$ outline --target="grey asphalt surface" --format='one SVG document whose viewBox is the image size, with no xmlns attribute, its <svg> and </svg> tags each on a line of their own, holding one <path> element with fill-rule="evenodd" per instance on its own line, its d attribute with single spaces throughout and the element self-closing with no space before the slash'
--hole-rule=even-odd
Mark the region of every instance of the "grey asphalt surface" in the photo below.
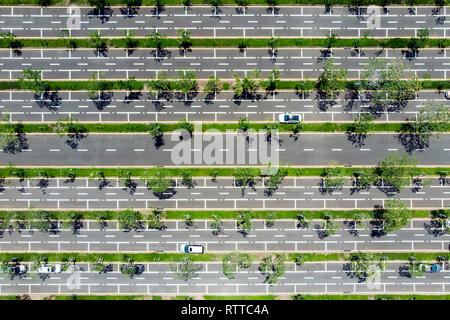
<svg viewBox="0 0 450 320">
<path fill-rule="evenodd" d="M 450 204 L 450 192 L 448 179 L 442 180 L 432 180 L 432 185 L 425 187 L 420 187 L 421 183 L 412 183 L 398 193 L 386 186 L 374 187 L 357 191 L 350 180 L 346 182 L 342 189 L 324 193 L 321 187 L 320 178 L 285 178 L 278 189 L 270 195 L 266 193 L 267 189 L 259 180 L 252 188 L 248 187 L 242 192 L 241 186 L 236 186 L 233 178 L 221 178 L 214 181 L 209 178 L 196 178 L 193 187 L 183 185 L 181 179 L 173 179 L 173 189 L 167 191 L 162 199 L 156 196 L 137 178 L 133 178 L 134 188 L 125 188 L 122 183 L 118 183 L 117 178 L 111 178 L 106 181 L 90 181 L 80 178 L 71 183 L 65 179 L 33 180 L 28 180 L 21 182 L 17 180 L 11 180 L 9 186 L 4 182 L 0 200 L 2 208 L 18 208 L 25 209 L 30 207 L 52 209 L 124 209 L 128 208 L 145 209 L 150 208 L 207 210 L 262 209 L 282 210 L 305 209 L 372 209 L 378 205 L 384 206 L 384 201 L 389 198 L 396 198 L 405 202 L 406 206 L 410 208 L 435 209 L 448 208 Z"/>
<path fill-rule="evenodd" d="M 56 121 L 69 115 L 81 121 L 88 122 L 108 122 L 112 121 L 133 122 L 151 121 L 170 122 L 183 120 L 194 121 L 236 121 L 245 116 L 251 121 L 277 121 L 278 113 L 300 113 L 305 121 L 351 121 L 361 113 L 368 112 L 375 116 L 377 121 L 403 121 L 414 118 L 417 113 L 425 106 L 428 101 L 434 101 L 448 106 L 450 101 L 445 99 L 443 92 L 421 92 L 416 99 L 408 101 L 405 107 L 398 109 L 394 107 L 378 110 L 363 95 L 357 96 L 352 96 L 348 93 L 342 93 L 334 100 L 335 104 L 324 109 L 324 101 L 314 93 L 305 96 L 291 92 L 278 92 L 274 94 L 260 92 L 260 99 L 250 100 L 234 99 L 232 92 L 222 92 L 211 98 L 200 92 L 189 100 L 181 99 L 174 94 L 171 99 L 154 100 L 147 92 L 141 92 L 137 96 L 124 92 L 111 92 L 104 95 L 103 101 L 91 100 L 85 92 L 59 92 L 51 99 L 41 99 L 30 92 L 2 91 L 0 95 L 0 114 L 10 113 L 11 121 L 36 122 Z"/>
<path fill-rule="evenodd" d="M 379 37 L 414 36 L 419 28 L 430 28 L 430 36 L 439 37 L 448 37 L 448 26 L 449 7 L 438 8 L 428 7 L 420 7 L 413 9 L 406 7 L 391 7 L 387 15 L 381 8 L 376 14 L 380 19 L 377 27 L 373 21 L 373 13 L 364 8 L 359 9 L 343 7 L 336 7 L 327 12 L 324 7 L 278 7 L 273 10 L 265 6 L 250 7 L 241 12 L 235 7 L 223 7 L 216 10 L 209 6 L 188 8 L 180 7 L 168 7 L 159 12 L 152 8 L 142 8 L 135 12 L 127 12 L 115 7 L 98 16 L 91 8 L 82 8 L 79 14 L 81 17 L 79 26 L 72 24 L 67 8 L 38 8 L 4 7 L 0 8 L 0 31 L 5 32 L 12 31 L 18 36 L 35 37 L 57 37 L 62 29 L 71 29 L 71 37 L 87 37 L 93 30 L 99 30 L 106 36 L 120 37 L 125 29 L 134 30 L 137 36 L 149 35 L 154 30 L 174 37 L 177 29 L 184 28 L 188 30 L 196 37 L 270 37 L 271 35 L 287 37 L 323 37 L 332 31 L 340 36 L 353 37 L 363 36 L 366 31 L 372 36 Z M 72 17 L 78 14 L 74 12 Z"/>
<path fill-rule="evenodd" d="M 447 71 L 450 65 L 450 54 L 449 49 L 422 49 L 415 58 L 409 51 L 389 49 L 384 50 L 376 49 L 365 49 L 358 53 L 352 49 L 333 48 L 332 54 L 328 54 L 325 49 L 297 48 L 281 48 L 273 52 L 266 49 L 249 48 L 241 52 L 236 48 L 221 49 L 203 48 L 195 48 L 184 55 L 177 49 L 172 49 L 165 53 L 164 59 L 156 55 L 155 49 L 142 49 L 136 50 L 131 53 L 124 49 L 111 49 L 103 54 L 98 52 L 94 49 L 79 49 L 72 51 L 64 49 L 30 49 L 22 50 L 20 55 L 16 55 L 11 49 L 0 50 L 0 79 L 7 80 L 17 79 L 21 76 L 24 69 L 42 70 L 42 78 L 47 80 L 64 79 L 89 79 L 94 72 L 101 72 L 106 79 L 122 79 L 134 76 L 138 79 L 147 79 L 154 78 L 158 72 L 165 71 L 169 78 L 176 78 L 180 69 L 191 70 L 195 72 L 197 78 L 206 79 L 212 74 L 222 79 L 233 79 L 232 74 L 236 73 L 242 77 L 247 73 L 257 69 L 261 70 L 261 77 L 266 78 L 275 66 L 280 70 L 280 79 L 315 79 L 319 77 L 323 70 L 324 61 L 331 56 L 339 66 L 349 71 L 348 78 L 358 78 L 372 58 L 386 58 L 390 61 L 401 59 L 421 79 L 425 73 L 430 75 L 432 79 L 447 79 Z"/>
<path fill-rule="evenodd" d="M 3 252 L 24 252 L 37 251 L 60 252 L 160 252 L 171 253 L 180 251 L 180 246 L 187 243 L 203 244 L 206 253 L 221 253 L 234 251 L 257 252 L 273 251 L 306 252 L 315 253 L 361 251 L 369 250 L 386 252 L 391 251 L 413 252 L 426 251 L 439 252 L 448 250 L 450 242 L 450 235 L 443 230 L 440 224 L 426 219 L 409 221 L 407 228 L 380 237 L 378 231 L 381 225 L 365 223 L 355 226 L 354 222 L 339 222 L 340 229 L 333 235 L 324 237 L 321 220 L 312 220 L 310 226 L 305 228 L 298 226 L 295 220 L 279 220 L 269 227 L 263 220 L 253 220 L 252 229 L 245 237 L 236 227 L 236 221 L 226 219 L 223 223 L 223 231 L 217 235 L 213 234 L 209 220 L 194 220 L 193 226 L 187 227 L 182 220 L 169 220 L 165 222 L 167 228 L 162 231 L 148 229 L 144 223 L 142 229 L 130 231 L 120 230 L 116 222 L 109 221 L 107 227 L 101 228 L 95 221 L 82 221 L 82 228 L 70 229 L 53 229 L 49 232 L 25 229 L 18 231 L 1 231 L 0 247 Z"/>
<path fill-rule="evenodd" d="M 77 293 L 98 294 L 106 293 L 119 294 L 131 293 L 142 294 L 282 294 L 305 293 L 421 293 L 446 294 L 450 291 L 449 271 L 447 266 L 439 273 L 427 273 L 420 277 L 407 277 L 407 270 L 408 264 L 399 262 L 389 262 L 385 268 L 385 272 L 381 274 L 379 282 L 368 285 L 367 281 L 359 282 L 358 278 L 349 273 L 347 264 L 340 262 L 314 263 L 306 263 L 300 267 L 291 263 L 287 264 L 288 270 L 278 284 L 270 285 L 264 282 L 264 277 L 258 270 L 258 265 L 254 264 L 249 268 L 237 273 L 235 279 L 227 279 L 222 271 L 222 263 L 200 263 L 201 269 L 193 280 L 184 281 L 177 278 L 175 273 L 170 270 L 168 264 L 158 263 L 144 263 L 145 272 L 130 278 L 119 273 L 117 264 L 112 267 L 114 271 L 103 274 L 93 271 L 91 265 L 78 263 L 68 271 L 51 275 L 45 279 L 40 278 L 37 274 L 29 273 L 21 279 L 16 277 L 12 280 L 3 276 L 0 279 L 0 294 L 22 293 L 37 294 L 56 294 L 60 293 L 73 294 Z"/>
<path fill-rule="evenodd" d="M 0 165 L 7 166 L 10 162 L 16 165 L 47 166 L 170 166 L 178 165 L 203 166 L 219 165 L 232 166 L 249 164 L 253 165 L 275 163 L 277 156 L 280 162 L 289 165 L 328 165 L 331 160 L 335 160 L 342 164 L 353 165 L 374 165 L 392 153 L 400 153 L 411 149 L 411 156 L 416 157 L 421 165 L 448 166 L 450 157 L 449 141 L 450 135 L 444 134 L 437 139 L 432 138 L 428 146 L 418 145 L 416 141 L 400 140 L 398 134 L 373 134 L 365 138 L 362 145 L 343 133 L 303 133 L 296 137 L 289 134 L 280 134 L 278 139 L 273 135 L 271 143 L 267 143 L 267 134 L 252 134 L 211 132 L 203 134 L 193 134 L 192 139 L 188 133 L 175 132 L 164 136 L 161 141 L 155 140 L 148 134 L 92 134 L 61 137 L 55 134 L 30 134 L 23 136 L 21 145 L 13 153 L 2 151 L 0 159 Z"/>
</svg>

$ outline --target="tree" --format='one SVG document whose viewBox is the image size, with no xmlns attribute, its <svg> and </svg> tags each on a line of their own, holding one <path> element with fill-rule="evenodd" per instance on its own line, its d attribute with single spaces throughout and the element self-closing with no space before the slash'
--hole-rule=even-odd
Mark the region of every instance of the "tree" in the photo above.
<svg viewBox="0 0 450 320">
<path fill-rule="evenodd" d="M 329 167 L 323 169 L 321 176 L 322 178 L 322 185 L 321 187 L 324 192 L 332 192 L 336 190 L 341 188 L 344 182 L 345 172 L 343 168 L 342 168 L 337 161 L 330 161 Z"/>
<path fill-rule="evenodd" d="M 323 222 L 321 227 L 321 231 L 324 237 L 330 236 L 336 233 L 339 229 L 339 225 L 336 221 L 335 219 L 330 212 L 326 212 L 323 216 Z"/>
<path fill-rule="evenodd" d="M 208 0 L 209 4 L 215 8 L 215 9 L 218 8 L 218 7 L 223 5 L 223 0 Z"/>
<path fill-rule="evenodd" d="M 164 170 L 157 168 L 159 169 L 154 170 L 152 175 L 143 177 L 143 180 L 146 185 L 155 195 L 162 196 L 164 192 L 168 191 L 172 186 L 173 185 L 171 180 L 166 176 L 166 172 Z"/>
<path fill-rule="evenodd" d="M 95 9 L 98 14 L 102 14 L 104 12 L 105 8 L 109 6 L 109 1 L 107 0 L 88 0 L 88 4 L 91 6 L 95 7 Z"/>
<path fill-rule="evenodd" d="M 265 225 L 269 228 L 273 227 L 274 223 L 275 225 L 276 214 L 275 212 L 271 212 L 266 215 Z"/>
<path fill-rule="evenodd" d="M 243 8 L 245 8 L 249 5 L 250 1 L 248 0 L 234 0 L 237 5 Z"/>
<path fill-rule="evenodd" d="M 141 213 L 137 211 L 135 211 L 131 209 L 127 209 L 127 210 L 119 212 L 118 213 L 118 220 L 119 228 L 126 231 L 142 229 L 142 223 L 143 217 Z"/>
<path fill-rule="evenodd" d="M 357 277 L 362 281 L 366 281 L 371 282 L 375 281 L 377 275 L 383 274 L 387 266 L 387 264 L 384 257 L 380 257 L 375 254 L 362 252 L 355 254 L 351 254 L 350 258 L 351 264 L 351 271 L 353 275 Z"/>
<path fill-rule="evenodd" d="M 402 136 L 408 139 L 408 143 L 412 143 L 414 147 L 419 146 L 428 145 L 430 140 L 433 136 L 437 138 L 439 137 L 439 133 L 447 131 L 450 123 L 450 114 L 447 106 L 433 102 L 428 102 L 424 108 L 420 110 L 416 117 L 402 126 L 401 135 Z"/>
<path fill-rule="evenodd" d="M 41 99 L 43 98 L 42 94 L 49 91 L 50 90 L 50 86 L 48 82 L 43 80 L 42 79 L 42 71 L 40 70 L 32 70 L 31 68 L 27 68 L 22 71 L 22 75 L 23 76 L 19 77 L 19 83 L 20 81 L 22 87 L 26 87 L 31 89 L 35 95 L 40 95 Z"/>
<path fill-rule="evenodd" d="M 235 279 L 236 274 L 243 269 L 249 268 L 252 264 L 252 258 L 250 254 L 244 253 L 235 252 L 228 254 L 224 255 L 222 262 L 223 272 L 225 276 L 229 279 Z"/>
<path fill-rule="evenodd" d="M 373 59 L 368 65 L 367 69 L 361 73 L 362 84 L 363 88 L 370 90 L 371 100 L 375 105 L 402 105 L 408 100 L 412 99 L 421 89 L 421 83 L 413 71 L 406 65 L 398 59 L 393 60 L 392 62 L 388 63 L 386 59 Z"/>
<path fill-rule="evenodd" d="M 91 100 L 100 99 L 104 96 L 104 92 L 108 89 L 109 89 L 109 85 L 108 83 L 100 72 L 94 72 L 89 79 L 87 85 L 88 95 Z"/>
<path fill-rule="evenodd" d="M 263 258 L 258 268 L 259 270 L 266 278 L 265 282 L 270 284 L 274 284 L 278 283 L 280 278 L 286 273 L 287 267 L 285 264 L 286 257 L 281 254 L 272 253 L 272 254 Z"/>
<path fill-rule="evenodd" d="M 176 277 L 185 281 L 187 281 L 197 277 L 199 271 L 202 270 L 202 265 L 198 264 L 194 264 L 192 261 L 192 258 L 187 256 L 187 257 L 182 258 L 179 263 L 175 264 L 169 265 L 169 269 L 173 272 L 174 272 Z"/>
<path fill-rule="evenodd" d="M 130 93 L 132 93 L 132 91 L 136 90 L 140 91 L 143 87 L 141 83 L 135 79 L 135 76 L 132 76 L 125 80 L 120 80 L 118 81 L 118 85 L 121 90 L 125 90 L 129 92 Z"/>
<path fill-rule="evenodd" d="M 250 125 L 249 119 L 245 117 L 244 118 L 240 118 L 238 122 L 238 126 L 241 131 L 245 132 L 249 129 Z"/>
<path fill-rule="evenodd" d="M 125 36 L 124 41 L 125 47 L 126 49 L 129 53 L 136 49 L 138 47 L 139 43 L 137 39 L 133 38 L 135 34 L 135 32 L 134 30 L 130 30 L 126 29 L 128 30 L 123 31 L 123 35 Z"/>
<path fill-rule="evenodd" d="M 375 118 L 371 114 L 367 113 L 359 113 L 358 117 L 355 118 L 353 123 L 349 127 L 347 133 L 351 141 L 359 146 L 363 145 L 365 140 L 369 134 L 369 128 L 372 122 Z"/>
<path fill-rule="evenodd" d="M 78 46 L 76 39 L 68 38 L 70 35 L 69 30 L 64 29 L 60 31 L 59 35 L 60 39 L 64 42 L 66 47 L 70 50 L 73 50 L 77 48 Z"/>
<path fill-rule="evenodd" d="M 106 227 L 107 223 L 106 221 L 110 216 L 104 212 L 100 211 L 98 213 L 97 211 L 95 218 L 97 222 L 98 223 L 101 230 L 102 230 Z"/>
<path fill-rule="evenodd" d="M 187 213 L 183 215 L 183 220 L 187 228 L 191 227 L 193 225 L 193 221 L 191 215 Z"/>
<path fill-rule="evenodd" d="M 233 173 L 236 187 L 237 186 L 241 186 L 243 192 L 247 186 L 252 186 L 256 183 L 257 170 L 252 168 L 237 168 L 239 169 L 235 169 L 234 174 Z"/>
<path fill-rule="evenodd" d="M 68 135 L 70 139 L 71 138 L 78 139 L 82 137 L 87 131 L 85 127 L 81 124 L 79 124 L 76 118 L 72 116 L 69 116 L 65 118 L 58 119 L 56 123 L 52 125 L 52 128 L 55 133 L 62 137 L 66 135 Z"/>
<path fill-rule="evenodd" d="M 386 187 L 390 186 L 396 190 L 401 190 L 405 184 L 409 185 L 411 177 L 414 176 L 415 169 L 418 162 L 417 159 L 412 158 L 408 158 L 407 154 L 405 153 L 401 156 L 397 154 L 392 154 L 387 157 L 379 162 L 378 166 L 374 170 L 374 174 L 375 182 L 379 182 L 382 186 Z"/>
<path fill-rule="evenodd" d="M 53 227 L 53 223 L 54 223 L 56 219 L 54 214 L 50 212 L 41 210 L 37 211 L 31 211 L 31 215 L 30 228 L 35 229 L 37 229 L 41 231 L 46 232 Z"/>
<path fill-rule="evenodd" d="M 215 77 L 212 75 L 210 75 L 207 82 L 204 87 L 203 90 L 206 94 L 215 95 L 220 92 L 220 82 L 219 78 Z"/>
<path fill-rule="evenodd" d="M 161 230 L 165 228 L 164 222 L 160 220 L 163 219 L 165 217 L 165 213 L 162 210 L 154 209 L 148 214 L 147 219 L 148 227 L 152 229 L 156 229 Z"/>
<path fill-rule="evenodd" d="M 269 48 L 270 46 L 270 51 L 272 55 L 273 56 L 279 47 L 280 46 L 279 41 L 279 39 L 273 36 L 269 39 L 268 44 Z"/>
<path fill-rule="evenodd" d="M 345 82 L 348 72 L 342 68 L 339 67 L 335 64 L 334 59 L 327 59 L 324 64 L 324 70 L 321 74 L 318 79 L 317 86 L 318 91 L 328 99 L 333 99 L 339 91 L 343 90 L 345 87 Z"/>
<path fill-rule="evenodd" d="M 149 47 L 151 47 L 155 48 L 159 51 L 163 50 L 166 47 L 167 43 L 167 36 L 159 33 L 155 30 L 150 35 L 146 37 Z"/>
<path fill-rule="evenodd" d="M 104 262 L 104 258 L 102 257 L 98 257 L 93 264 L 93 271 L 95 271 L 99 273 L 106 273 L 112 269 L 112 268 L 111 264 L 105 264 Z"/>
<path fill-rule="evenodd" d="M 401 201 L 393 199 L 386 200 L 383 208 L 376 213 L 376 217 L 381 219 L 383 223 L 383 228 L 382 230 L 384 234 L 397 231 L 407 224 L 408 220 L 411 218 L 411 214 L 409 210 L 407 210 L 405 203 Z"/>
<path fill-rule="evenodd" d="M 248 210 L 246 211 L 240 211 L 236 213 L 236 217 L 237 221 L 236 224 L 238 229 L 240 229 L 243 234 L 246 235 L 251 231 L 252 225 L 251 219 L 253 218 L 253 214 L 252 211 Z"/>
<path fill-rule="evenodd" d="M 15 51 L 22 49 L 23 45 L 22 40 L 18 39 L 17 39 L 15 34 L 11 32 L 2 32 L 1 34 L 0 32 L 0 36 L 6 41 L 7 47 Z"/>
<path fill-rule="evenodd" d="M 191 33 L 185 29 L 177 29 L 176 33 L 178 38 L 177 39 L 179 48 L 185 52 L 187 50 L 192 46 L 192 41 L 190 37 L 190 35 Z"/>
<path fill-rule="evenodd" d="M 162 129 L 161 124 L 157 123 L 153 123 L 149 125 L 150 130 L 149 132 L 152 137 L 156 139 L 161 137 L 163 134 L 163 133 Z"/>
<path fill-rule="evenodd" d="M 325 41 L 325 46 L 328 50 L 335 46 L 338 41 L 338 39 L 337 35 L 333 33 L 329 33 L 326 38 Z"/>
<path fill-rule="evenodd" d="M 178 122 L 178 127 L 185 130 L 189 132 L 189 133 L 191 136 L 194 130 L 194 125 L 189 122 L 185 120 Z"/>
<path fill-rule="evenodd" d="M 105 39 L 101 37 L 101 34 L 98 30 L 90 33 L 89 41 L 89 45 L 97 50 L 97 52 L 101 52 L 107 50 L 107 44 Z"/>
<path fill-rule="evenodd" d="M 159 72 L 156 78 L 151 80 L 148 82 L 148 86 L 150 94 L 156 94 L 156 98 L 158 99 L 158 96 L 168 93 L 172 91 L 172 86 L 170 81 L 168 80 L 167 75 L 165 72 Z"/>
<path fill-rule="evenodd" d="M 19 124 L 10 122 L 10 115 L 7 113 L 3 113 L 2 117 L 1 117 L 0 121 L 5 123 L 0 124 L 2 128 L 0 131 L 0 147 L 4 150 L 9 150 L 7 149 L 15 150 L 20 142 L 21 127 Z"/>
<path fill-rule="evenodd" d="M 306 257 L 303 255 L 297 255 L 295 258 L 295 263 L 299 266 L 303 265 L 306 260 Z"/>
<path fill-rule="evenodd" d="M 212 216 L 213 221 L 211 223 L 211 229 L 213 229 L 212 233 L 215 235 L 216 235 L 220 234 L 223 230 L 223 223 L 218 215 L 214 214 Z"/>
<path fill-rule="evenodd" d="M 192 187 L 194 183 L 193 182 L 192 175 L 192 171 L 189 169 L 182 169 L 180 173 L 180 174 L 182 178 L 182 184 L 189 187 Z"/>
<path fill-rule="evenodd" d="M 194 71 L 190 71 L 183 69 L 178 71 L 177 89 L 182 92 L 185 93 L 185 100 L 189 99 L 188 98 L 188 94 L 191 93 L 196 92 L 198 88 L 198 81 L 196 80 L 196 76 Z"/>
<path fill-rule="evenodd" d="M 253 96 L 256 92 L 259 89 L 260 85 L 256 79 L 254 79 L 260 77 L 260 71 L 256 69 L 252 72 L 249 72 L 242 80 L 235 72 L 233 75 L 234 79 L 235 77 L 235 82 L 232 87 L 236 96 L 239 97 L 247 99 L 248 95 Z"/>
<path fill-rule="evenodd" d="M 268 176 L 268 177 L 265 181 L 266 190 L 266 194 L 271 195 L 276 191 L 284 178 L 287 175 L 288 171 L 286 168 L 280 167 L 276 169 L 275 173 Z"/>
<path fill-rule="evenodd" d="M 127 15 L 129 16 L 131 12 L 138 8 L 142 5 L 142 0 L 121 0 L 122 4 L 126 6 L 127 11 Z"/>
<path fill-rule="evenodd" d="M 267 90 L 272 92 L 276 89 L 278 84 L 279 84 L 280 78 L 280 73 L 277 67 L 275 67 L 269 72 L 268 77 L 268 84 L 266 87 Z"/>
</svg>

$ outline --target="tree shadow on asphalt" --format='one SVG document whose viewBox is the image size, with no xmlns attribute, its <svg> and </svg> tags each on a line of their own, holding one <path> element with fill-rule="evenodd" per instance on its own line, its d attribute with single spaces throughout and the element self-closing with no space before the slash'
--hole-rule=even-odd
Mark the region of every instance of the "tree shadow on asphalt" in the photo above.
<svg viewBox="0 0 450 320">
<path fill-rule="evenodd" d="M 133 102 L 137 102 L 141 101 L 142 92 L 138 91 L 128 91 L 122 103 L 129 104 Z"/>
<path fill-rule="evenodd" d="M 112 9 L 108 7 L 105 7 L 101 8 L 94 8 L 88 12 L 88 15 L 89 19 L 99 19 L 101 22 L 103 24 L 109 21 L 111 17 L 113 14 L 113 9 Z"/>
<path fill-rule="evenodd" d="M 16 123 L 11 125 L 15 126 L 14 127 L 14 131 L 15 137 L 14 141 L 10 141 L 3 149 L 4 153 L 14 154 L 22 152 L 24 150 L 28 149 L 29 147 L 25 133 L 23 124 L 21 123 Z"/>
<path fill-rule="evenodd" d="M 65 142 L 67 145 L 73 149 L 79 148 L 78 147 L 80 142 L 88 136 L 87 132 L 88 132 L 86 128 L 82 127 L 80 127 L 75 130 L 74 131 L 67 134 L 67 138 Z"/>
<path fill-rule="evenodd" d="M 101 92 L 92 99 L 92 101 L 97 109 L 101 111 L 102 110 L 106 107 L 111 104 L 114 93 L 112 92 L 103 92 L 104 91 Z"/>
<path fill-rule="evenodd" d="M 317 92 L 315 98 L 317 102 L 317 105 L 320 111 L 324 112 L 328 110 L 330 108 L 337 104 L 337 103 L 335 100 L 336 95 L 331 99 L 327 98 L 326 93 L 322 92 Z"/>
<path fill-rule="evenodd" d="M 40 108 L 45 108 L 54 111 L 58 109 L 60 107 L 62 99 L 57 91 L 44 91 L 42 95 L 34 94 L 34 98 L 36 103 Z"/>
<path fill-rule="evenodd" d="M 171 51 L 164 49 L 155 49 L 150 51 L 150 55 L 154 57 L 155 61 L 159 62 L 162 61 L 167 58 L 171 58 L 172 56 L 172 55 Z"/>
<path fill-rule="evenodd" d="M 122 8 L 119 9 L 121 14 L 122 14 L 124 19 L 128 18 L 130 19 L 134 18 L 134 16 L 139 14 L 140 7 L 139 9 L 140 4 L 139 6 L 138 4 L 135 6 L 129 6 Z"/>
</svg>

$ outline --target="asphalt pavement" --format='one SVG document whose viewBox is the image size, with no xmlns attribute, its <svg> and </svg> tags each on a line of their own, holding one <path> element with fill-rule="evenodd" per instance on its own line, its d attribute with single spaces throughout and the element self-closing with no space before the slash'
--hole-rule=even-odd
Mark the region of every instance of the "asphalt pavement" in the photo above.
<svg viewBox="0 0 450 320">
<path fill-rule="evenodd" d="M 173 188 L 166 191 L 162 196 L 153 194 L 139 178 L 134 178 L 131 187 L 126 187 L 115 178 L 91 181 L 79 178 L 72 182 L 63 178 L 43 180 L 34 179 L 21 182 L 13 179 L 9 184 L 3 183 L 0 200 L 4 209 L 24 209 L 32 207 L 42 209 L 83 209 L 87 210 L 110 209 L 124 209 L 131 208 L 140 209 L 157 208 L 187 210 L 244 210 L 249 208 L 275 210 L 314 209 L 372 209 L 376 206 L 384 206 L 386 199 L 395 198 L 404 202 L 408 208 L 425 209 L 441 209 L 450 207 L 450 192 L 448 179 L 442 180 L 433 180 L 429 186 L 422 186 L 424 181 L 412 183 L 399 192 L 393 191 L 388 185 L 361 189 L 355 188 L 349 178 L 341 189 L 333 190 L 323 190 L 320 178 L 285 178 L 277 190 L 267 194 L 268 189 L 260 179 L 253 187 L 248 187 L 244 190 L 236 183 L 232 177 L 213 180 L 209 177 L 194 179 L 192 186 L 183 185 L 181 179 L 173 179 Z"/>
<path fill-rule="evenodd" d="M 255 134 L 238 132 L 222 133 L 214 130 L 207 133 L 189 135 L 188 131 L 166 134 L 159 139 L 152 138 L 148 133 L 136 134 L 87 134 L 79 133 L 61 137 L 56 134 L 27 134 L 22 136 L 19 143 L 12 149 L 3 150 L 0 159 L 0 165 L 6 166 L 10 163 L 21 166 L 177 166 L 181 165 L 196 166 L 210 166 L 263 165 L 274 164 L 278 161 L 286 165 L 299 166 L 311 166 L 328 165 L 331 159 L 347 165 L 375 165 L 390 154 L 410 151 L 410 155 L 418 160 L 420 165 L 448 166 L 450 154 L 448 134 L 442 134 L 439 139 L 431 138 L 428 146 L 421 141 L 417 141 L 416 136 L 401 136 L 391 133 L 372 134 L 361 140 L 357 137 L 343 133 L 302 133 L 296 136 L 287 133 L 269 137 L 261 131 Z"/>
<path fill-rule="evenodd" d="M 341 94 L 330 103 L 314 93 L 304 95 L 300 93 L 282 91 L 274 94 L 265 92 L 258 93 L 257 98 L 250 100 L 235 98 L 233 92 L 221 92 L 212 97 L 200 92 L 187 100 L 175 94 L 157 100 L 146 92 L 107 92 L 101 99 L 91 100 L 86 92 L 75 91 L 51 93 L 48 98 L 35 97 L 32 92 L 0 91 L 0 111 L 2 115 L 8 113 L 11 121 L 34 122 L 51 122 L 70 116 L 84 122 L 147 122 L 151 121 L 164 122 L 174 122 L 182 120 L 195 121 L 211 121 L 215 122 L 236 121 L 246 116 L 250 121 L 277 121 L 277 115 L 281 113 L 300 113 L 304 122 L 328 122 L 351 121 L 361 113 L 367 112 L 375 116 L 375 121 L 403 121 L 414 118 L 418 112 L 426 106 L 427 102 L 432 101 L 449 106 L 449 101 L 445 99 L 443 92 L 422 91 L 415 99 L 408 101 L 404 107 L 398 108 L 394 106 L 383 109 L 377 109 L 365 95 L 353 95 L 347 92 Z"/>
<path fill-rule="evenodd" d="M 168 49 L 162 56 L 154 49 L 138 49 L 131 52 L 125 49 L 110 49 L 101 53 L 94 49 L 84 49 L 70 50 L 62 49 L 23 49 L 18 55 L 14 50 L 6 49 L 0 50 L 0 80 L 12 80 L 20 78 L 24 69 L 42 70 L 42 78 L 49 80 L 65 79 L 74 80 L 86 80 L 99 71 L 106 79 L 124 79 L 134 76 L 138 79 L 146 80 L 156 77 L 161 72 L 166 72 L 169 78 L 177 78 L 179 70 L 190 70 L 195 72 L 197 78 L 206 79 L 211 75 L 224 79 L 233 79 L 232 74 L 236 73 L 241 77 L 255 69 L 261 70 L 261 77 L 266 78 L 275 67 L 280 71 L 280 79 L 316 79 L 322 74 L 324 61 L 329 58 L 334 58 L 337 65 L 349 71 L 348 78 L 358 79 L 370 61 L 376 58 L 385 58 L 390 62 L 398 58 L 404 62 L 409 70 L 413 70 L 420 79 L 425 75 L 434 79 L 446 79 L 450 58 L 449 49 L 421 49 L 417 55 L 408 50 L 390 49 L 365 49 L 357 51 L 351 48 L 334 48 L 330 51 L 322 48 L 282 48 L 274 50 L 250 48 L 242 51 L 237 48 L 194 48 L 188 52 L 181 52 L 177 49 Z"/>
<path fill-rule="evenodd" d="M 125 30 L 134 30 L 136 36 L 145 36 L 155 31 L 176 37 L 176 29 L 183 28 L 189 30 L 196 37 L 268 37 L 272 36 L 295 37 L 324 37 L 332 31 L 340 36 L 351 37 L 362 37 L 366 32 L 375 37 L 410 37 L 415 35 L 419 28 L 429 28 L 431 37 L 448 37 L 448 25 L 449 7 L 389 7 L 389 12 L 384 12 L 382 8 L 374 9 L 347 7 L 334 7 L 328 11 L 322 6 L 283 6 L 272 8 L 265 6 L 252 6 L 242 10 L 234 6 L 228 6 L 215 9 L 209 6 L 196 6 L 191 8 L 175 7 L 166 7 L 160 10 L 150 7 L 141 8 L 133 12 L 117 7 L 107 9 L 99 15 L 92 8 L 70 9 L 66 7 L 59 8 L 19 7 L 10 6 L 0 8 L 0 31 L 5 32 L 14 32 L 17 36 L 34 37 L 58 37 L 61 30 L 69 30 L 72 37 L 88 37 L 91 32 L 98 30 L 104 35 L 110 37 L 122 37 Z"/>
<path fill-rule="evenodd" d="M 211 220 L 195 220 L 191 226 L 187 226 L 182 220 L 165 220 L 165 229 L 161 230 L 148 229 L 145 221 L 138 230 L 121 230 L 117 222 L 108 221 L 106 226 L 100 226 L 96 221 L 83 221 L 75 228 L 68 228 L 59 222 L 48 233 L 26 227 L 22 229 L 2 231 L 0 241 L 0 249 L 4 252 L 32 252 L 36 251 L 55 252 L 158 252 L 171 253 L 180 252 L 180 247 L 187 243 L 203 245 L 206 253 L 223 253 L 235 251 L 246 252 L 293 252 L 324 253 L 360 251 L 371 251 L 390 252 L 394 251 L 407 252 L 447 252 L 450 244 L 450 236 L 439 223 L 426 219 L 410 220 L 408 225 L 400 230 L 380 236 L 380 223 L 337 221 L 339 228 L 332 236 L 324 236 L 323 221 L 313 219 L 308 227 L 299 225 L 296 220 L 276 220 L 271 226 L 262 220 L 252 220 L 252 230 L 243 235 L 237 227 L 235 220 L 224 220 L 221 232 L 215 233 L 211 226 Z"/>
<path fill-rule="evenodd" d="M 34 273 L 27 274 L 22 278 L 16 277 L 12 280 L 4 276 L 0 277 L 0 294 L 24 293 L 33 294 L 151 294 L 235 294 L 284 294 L 305 293 L 366 294 L 401 293 L 423 293 L 444 294 L 450 292 L 450 285 L 447 266 L 439 273 L 426 273 L 422 276 L 408 277 L 407 262 L 388 262 L 377 281 L 371 282 L 367 280 L 361 281 L 350 272 L 347 263 L 335 262 L 306 263 L 300 267 L 292 263 L 287 264 L 287 271 L 278 284 L 271 285 L 264 282 L 265 278 L 258 269 L 258 265 L 254 264 L 249 268 L 236 273 L 235 279 L 228 279 L 222 272 L 222 262 L 216 263 L 198 263 L 200 269 L 193 279 L 185 281 L 177 278 L 176 274 L 171 270 L 168 264 L 162 263 L 144 263 L 145 272 L 132 277 L 119 273 L 117 264 L 113 266 L 113 271 L 103 274 L 93 271 L 93 265 L 78 263 L 67 271 L 45 277 L 41 277 Z"/>
</svg>

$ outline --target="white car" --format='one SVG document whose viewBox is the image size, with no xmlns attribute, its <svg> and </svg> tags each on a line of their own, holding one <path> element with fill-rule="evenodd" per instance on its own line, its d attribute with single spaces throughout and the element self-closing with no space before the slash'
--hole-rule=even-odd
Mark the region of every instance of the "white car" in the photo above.
<svg viewBox="0 0 450 320">
<path fill-rule="evenodd" d="M 444 95 L 447 100 L 450 100 L 450 91 L 446 91 Z"/>
<path fill-rule="evenodd" d="M 204 249 L 203 245 L 196 245 L 186 244 L 182 244 L 180 247 L 180 252 L 190 254 L 202 254 L 204 253 Z"/>
<path fill-rule="evenodd" d="M 62 270 L 61 264 L 42 264 L 37 270 L 38 273 L 43 274 L 60 273 Z"/>
<path fill-rule="evenodd" d="M 279 114 L 279 122 L 285 124 L 292 124 L 299 123 L 301 120 L 301 115 L 299 114 L 293 114 L 286 113 L 282 114 Z"/>
</svg>

